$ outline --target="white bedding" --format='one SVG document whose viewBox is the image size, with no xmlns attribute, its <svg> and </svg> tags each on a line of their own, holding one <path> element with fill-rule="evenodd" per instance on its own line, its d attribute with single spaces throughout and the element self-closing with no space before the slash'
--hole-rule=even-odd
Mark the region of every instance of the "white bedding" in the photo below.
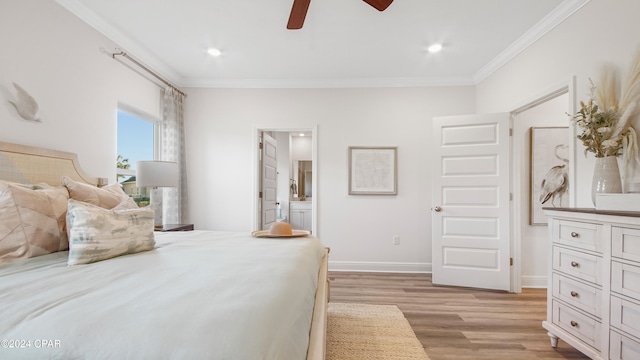
<svg viewBox="0 0 640 360">
<path fill-rule="evenodd" d="M 304 359 L 306 355 L 319 267 L 324 253 L 323 245 L 314 237 L 287 239 L 258 239 L 246 234 L 223 232 L 192 231 L 182 232 L 156 233 L 157 249 L 85 265 L 66 266 L 67 251 L 0 265 L 0 359 L 212 359 Z"/>
</svg>

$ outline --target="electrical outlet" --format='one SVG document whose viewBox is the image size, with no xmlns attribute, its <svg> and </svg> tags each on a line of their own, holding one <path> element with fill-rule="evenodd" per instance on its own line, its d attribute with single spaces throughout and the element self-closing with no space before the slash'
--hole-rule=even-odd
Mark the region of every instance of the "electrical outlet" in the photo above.
<svg viewBox="0 0 640 360">
<path fill-rule="evenodd" d="M 393 238 L 393 245 L 398 245 L 400 244 L 400 240 L 398 235 L 394 235 Z"/>
</svg>

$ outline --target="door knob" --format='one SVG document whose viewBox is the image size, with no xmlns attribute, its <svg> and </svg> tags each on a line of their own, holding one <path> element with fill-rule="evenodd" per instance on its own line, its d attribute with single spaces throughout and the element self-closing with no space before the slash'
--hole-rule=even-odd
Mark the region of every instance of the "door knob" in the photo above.
<svg viewBox="0 0 640 360">
<path fill-rule="evenodd" d="M 432 209 L 436 212 L 441 212 L 442 209 L 440 208 L 442 207 L 436 206 Z"/>
</svg>

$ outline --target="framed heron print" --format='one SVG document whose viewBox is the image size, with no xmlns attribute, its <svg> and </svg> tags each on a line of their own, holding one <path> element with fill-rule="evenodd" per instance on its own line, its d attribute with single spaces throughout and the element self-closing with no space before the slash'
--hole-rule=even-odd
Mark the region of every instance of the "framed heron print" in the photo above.
<svg viewBox="0 0 640 360">
<path fill-rule="evenodd" d="M 397 147 L 377 147 L 351 146 L 348 148 L 349 156 L 349 195 L 397 195 Z"/>
<path fill-rule="evenodd" d="M 543 207 L 569 207 L 569 127 L 531 127 L 530 133 L 530 225 L 547 225 L 547 221 L 543 211 Z"/>
</svg>

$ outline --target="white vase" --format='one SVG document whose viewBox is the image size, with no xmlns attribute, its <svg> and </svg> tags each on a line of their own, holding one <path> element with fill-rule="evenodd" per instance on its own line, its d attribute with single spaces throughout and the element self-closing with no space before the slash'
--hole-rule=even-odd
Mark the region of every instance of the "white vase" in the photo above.
<svg viewBox="0 0 640 360">
<path fill-rule="evenodd" d="M 595 207 L 596 201 L 596 194 L 601 193 L 622 193 L 622 189 L 621 178 L 617 160 L 617 157 L 613 156 L 609 156 L 603 157 L 596 158 L 594 169 L 592 184 L 592 201 Z"/>
</svg>

